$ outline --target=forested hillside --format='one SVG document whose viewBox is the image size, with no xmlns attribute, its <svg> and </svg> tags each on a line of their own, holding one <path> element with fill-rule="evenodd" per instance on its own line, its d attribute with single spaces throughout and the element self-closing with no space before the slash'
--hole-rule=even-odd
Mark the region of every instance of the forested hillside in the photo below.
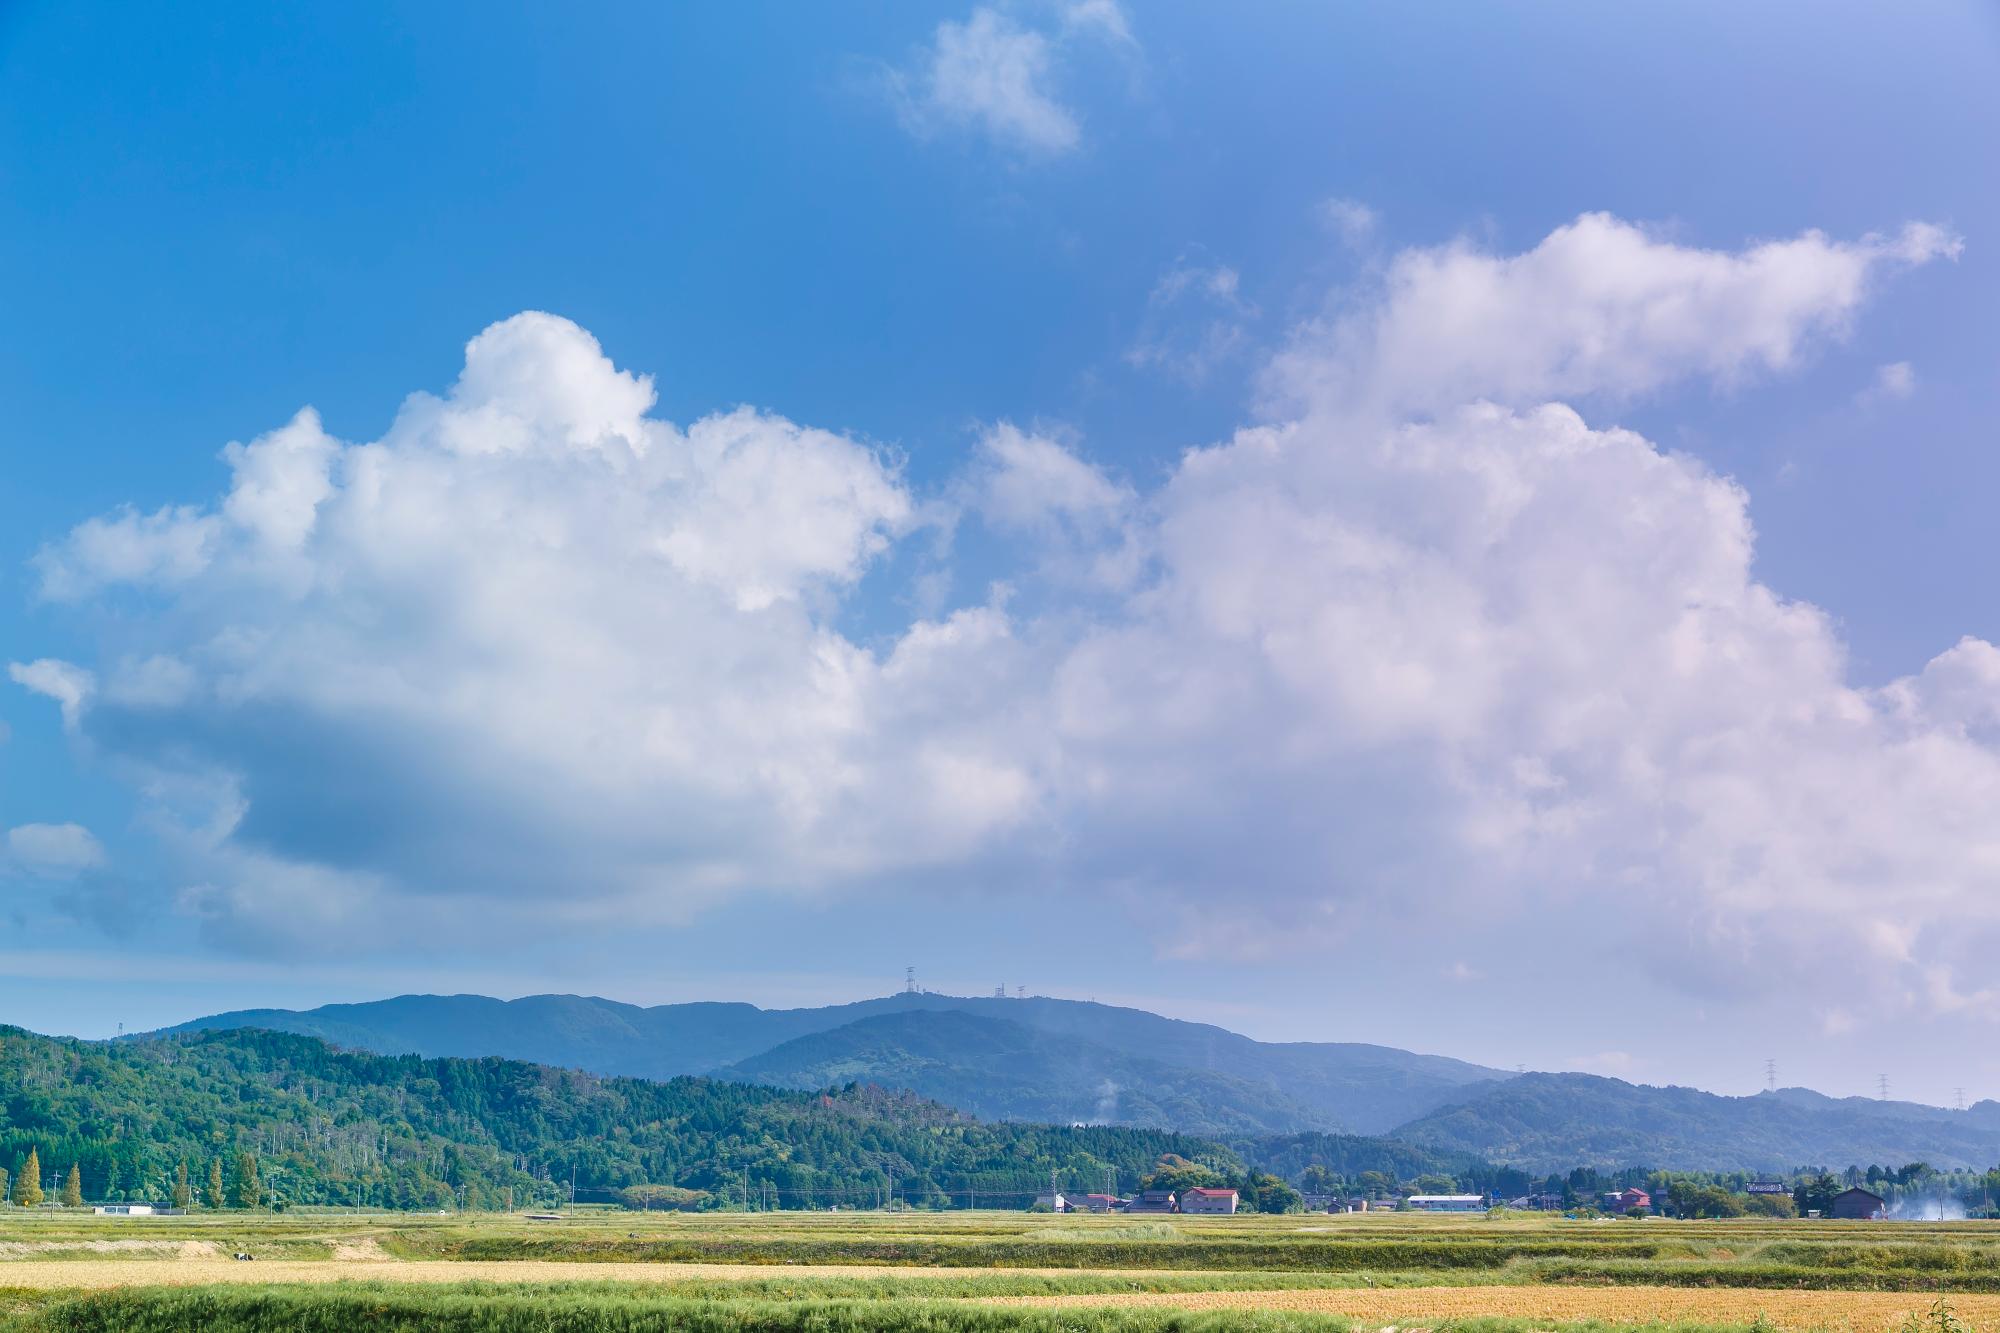
<svg viewBox="0 0 2000 1333">
<path fill-rule="evenodd" d="M 1462 1061 L 1363 1043 L 1267 1043 L 1209 1025 L 1112 1005 L 1039 996 L 1004 998 L 907 992 L 841 1005 L 784 1011 L 712 1002 L 641 1007 L 593 997 L 542 995 L 505 1001 L 477 995 L 414 995 L 300 1011 L 257 1009 L 208 1016 L 167 1031 L 257 1028 L 313 1035 L 344 1046 L 388 1054 L 508 1058 L 655 1079 L 685 1074 L 721 1074 L 804 1087 L 855 1079 L 917 1089 L 988 1116 L 1166 1126 L 1193 1133 L 1328 1130 L 1375 1135 L 1441 1106 L 1465 1100 L 1472 1088 L 1509 1075 Z M 1010 1025 L 997 1051 L 987 1022 Z M 1040 1067 L 1032 1080 L 1019 1076 L 1030 1063 Z"/>
<path fill-rule="evenodd" d="M 1940 1167 L 1984 1169 L 2000 1161 L 2000 1104 L 1984 1101 L 1961 1111 L 1873 1099 L 1833 1099 L 1800 1088 L 1729 1098 L 1690 1088 L 1645 1086 L 1584 1074 L 1529 1074 L 1478 1090 L 1480 1095 L 1396 1129 L 1395 1137 L 1441 1152 L 1473 1155 L 1535 1171 L 1646 1165 L 1668 1170 L 1783 1171 L 1808 1163 L 1839 1168 L 1850 1164 L 1924 1162 Z"/>
<path fill-rule="evenodd" d="M 63 1173 L 80 1164 L 85 1195 L 167 1199 L 183 1162 L 198 1189 L 218 1161 L 234 1183 L 239 1154 L 252 1155 L 262 1189 L 277 1201 L 375 1204 L 396 1207 L 496 1207 L 562 1198 L 573 1177 L 580 1190 L 605 1190 L 646 1183 L 801 1206 L 901 1198 L 917 1204 L 977 1191 L 994 1201 L 1044 1188 L 1053 1169 L 1068 1187 L 1101 1187 L 1109 1170 L 1128 1189 L 1167 1152 L 1239 1171 L 1236 1155 L 1216 1143 L 1170 1132 L 983 1123 L 912 1095 L 861 1088 L 820 1095 L 686 1077 L 663 1082 L 604 1077 L 507 1060 L 385 1056 L 336 1050 L 315 1038 L 259 1031 L 197 1033 L 139 1041 L 94 1043 L 0 1028 L 0 1164 L 15 1172 L 33 1148 L 45 1170 Z"/>
<path fill-rule="evenodd" d="M 858 1081 L 911 1090 L 986 1119 L 1070 1123 L 1117 1123 L 1172 1128 L 1199 1135 L 1277 1134 L 1323 1119 L 1273 1086 L 1206 1070 L 1182 1068 L 1134 1056 L 1075 1037 L 1040 1031 L 1019 1023 L 957 1011 L 882 1014 L 789 1041 L 768 1052 L 718 1071 L 718 1076 L 809 1090 Z"/>
</svg>

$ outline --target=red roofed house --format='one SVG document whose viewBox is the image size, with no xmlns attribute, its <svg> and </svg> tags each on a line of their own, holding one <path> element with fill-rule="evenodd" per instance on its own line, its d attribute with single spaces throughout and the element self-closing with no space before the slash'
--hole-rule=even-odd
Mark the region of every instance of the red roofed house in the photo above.
<svg viewBox="0 0 2000 1333">
<path fill-rule="evenodd" d="M 1180 1211 L 1185 1214 L 1235 1214 L 1238 1203 L 1238 1192 L 1233 1189 L 1190 1187 L 1181 1191 L 1179 1198 Z"/>
<path fill-rule="evenodd" d="M 1636 1209 L 1651 1209 L 1650 1195 L 1646 1191 L 1632 1187 L 1619 1192 L 1607 1193 L 1604 1197 L 1605 1208 L 1609 1211 L 1624 1213 Z"/>
</svg>

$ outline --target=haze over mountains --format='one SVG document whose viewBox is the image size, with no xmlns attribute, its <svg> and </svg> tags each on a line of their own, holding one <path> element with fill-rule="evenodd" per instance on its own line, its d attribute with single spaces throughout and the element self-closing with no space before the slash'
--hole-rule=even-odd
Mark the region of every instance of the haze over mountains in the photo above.
<svg viewBox="0 0 2000 1333">
<path fill-rule="evenodd" d="M 594 998 L 546 995 L 503 1001 L 481 996 L 412 996 L 309 1010 L 245 1010 L 198 1019 L 166 1031 L 253 1027 L 318 1036 L 342 1046 L 386 1053 L 462 1056 L 494 1055 L 602 1073 L 654 1078 L 703 1073 L 788 1087 L 819 1088 L 858 1080 L 904 1087 L 988 1119 L 1180 1125 L 1201 1133 L 1282 1133 L 1320 1128 L 1375 1134 L 1461 1098 L 1463 1089 L 1508 1075 L 1461 1061 L 1354 1043 L 1263 1043 L 1217 1027 L 1091 1002 L 1045 998 L 956 997 L 918 992 L 812 1009 L 766 1010 L 747 1004 L 697 1003 L 642 1007 Z"/>
<path fill-rule="evenodd" d="M 1125 1124 L 1237 1139 L 1320 1131 L 1393 1137 L 1426 1148 L 1545 1172 L 1581 1165 L 1753 1170 L 1925 1160 L 1937 1166 L 1989 1167 L 2000 1160 L 2000 1103 L 1983 1102 L 1961 1112 L 1900 1102 L 1829 1098 L 1801 1088 L 1738 1098 L 1578 1074 L 1516 1074 L 1453 1059 L 1358 1043 L 1265 1043 L 1216 1027 L 1093 1002 L 906 993 L 823 1008 L 768 1010 L 733 1002 L 642 1007 L 589 997 L 545 995 L 505 1001 L 479 996 L 411 996 L 308 1010 L 245 1010 L 197 1019 L 168 1032 L 255 1027 L 315 1036 L 341 1046 L 388 1054 L 499 1056 L 601 1073 L 660 1079 L 688 1073 L 803 1090 L 866 1082 L 906 1089 L 989 1120 Z"/>
</svg>

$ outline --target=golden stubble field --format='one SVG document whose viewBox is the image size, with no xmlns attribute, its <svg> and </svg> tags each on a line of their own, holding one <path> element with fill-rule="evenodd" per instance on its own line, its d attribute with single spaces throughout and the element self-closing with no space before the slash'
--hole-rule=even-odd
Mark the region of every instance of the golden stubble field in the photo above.
<svg viewBox="0 0 2000 1333">
<path fill-rule="evenodd" d="M 1961 1327 L 2000 1332 L 2000 1226 L 1986 1224 L 1572 1222 L 1549 1218 L 1277 1217 L 1217 1219 L 1055 1218 L 1014 1213 L 665 1216 L 592 1212 L 550 1223 L 505 1216 L 448 1217 L 212 1214 L 183 1218 L 117 1219 L 0 1212 L 0 1288 L 45 1292 L 251 1284 L 324 1288 L 329 1284 L 615 1284 L 628 1290 L 713 1299 L 740 1290 L 767 1299 L 945 1300 L 1016 1308 L 1325 1314 L 1408 1330 L 1496 1316 L 1551 1327 L 1565 1323 L 1750 1325 L 1873 1332 L 1925 1314 L 1943 1290 Z"/>
<path fill-rule="evenodd" d="M 1907 1317 L 1927 1314 L 1935 1298 L 1931 1294 L 1659 1287 L 1443 1286 L 1424 1288 L 1184 1292 L 986 1298 L 985 1303 L 1016 1306 L 1158 1308 L 1192 1311 L 1274 1310 L 1350 1316 L 1381 1325 L 1407 1327 L 1474 1318 L 1505 1317 L 1557 1322 L 1744 1324 L 1758 1319 L 1789 1330 L 1869 1330 L 1899 1327 Z M 1977 1329 L 2000 1329 L 2000 1295 L 1981 1293 L 1949 1297 L 1954 1316 Z"/>
</svg>

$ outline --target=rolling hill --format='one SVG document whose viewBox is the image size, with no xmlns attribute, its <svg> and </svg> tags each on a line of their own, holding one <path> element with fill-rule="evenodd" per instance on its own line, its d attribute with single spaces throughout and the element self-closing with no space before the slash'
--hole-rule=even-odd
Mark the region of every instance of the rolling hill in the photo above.
<svg viewBox="0 0 2000 1333">
<path fill-rule="evenodd" d="M 183 1163 L 198 1185 L 214 1160 L 230 1171 L 239 1153 L 253 1154 L 266 1189 L 288 1203 L 364 1203 L 406 1208 L 493 1207 L 563 1198 L 572 1180 L 585 1195 L 643 1182 L 818 1207 L 899 1198 L 922 1204 L 964 1191 L 1025 1204 L 1053 1173 L 1095 1188 L 1113 1171 L 1127 1189 L 1166 1152 L 1239 1171 L 1241 1161 L 1223 1145 L 1191 1136 L 1132 1128 L 989 1124 L 906 1093 L 859 1088 L 827 1096 L 688 1076 L 662 1082 L 599 1076 L 511 1060 L 379 1055 L 337 1050 L 315 1038 L 253 1029 L 104 1042 L 49 1037 L 0 1026 L 0 1165 L 15 1173 L 32 1148 L 49 1170 L 79 1166 L 87 1197 L 166 1198 Z"/>
<path fill-rule="evenodd" d="M 786 1042 L 762 1054 L 716 1071 L 716 1076 L 792 1088 L 817 1089 L 861 1081 L 908 1089 L 986 1119 L 1062 1123 L 1117 1123 L 1174 1127 L 1195 1134 L 1245 1136 L 1284 1134 L 1321 1118 L 1276 1088 L 1229 1075 L 1139 1058 L 1074 1037 L 996 1018 L 949 1010 L 881 1014 Z"/>
<path fill-rule="evenodd" d="M 1931 1162 L 1984 1168 L 2000 1161 L 2000 1104 L 1984 1103 L 1962 1112 L 1898 1102 L 1831 1098 L 1800 1088 L 1740 1098 L 1576 1074 L 1513 1075 L 1455 1060 L 1356 1043 L 1264 1043 L 1216 1027 L 1103 1004 L 1047 998 L 964 997 L 911 993 L 822 1008 L 767 1010 L 746 1004 L 704 1003 L 641 1007 L 587 997 L 546 995 L 508 1001 L 479 996 L 413 996 L 303 1011 L 249 1010 L 201 1019 L 170 1032 L 256 1027 L 314 1036 L 356 1050 L 435 1057 L 497 1056 L 601 1074 L 658 1079 L 694 1074 L 803 1090 L 863 1083 L 910 1090 L 992 1121 L 1116 1124 L 1179 1130 L 1243 1143 L 1271 1136 L 1334 1132 L 1396 1139 L 1455 1159 L 1472 1158 L 1543 1172 L 1577 1166 L 1782 1170 L 1808 1164 Z"/>
<path fill-rule="evenodd" d="M 307 1010 L 243 1010 L 195 1020 L 166 1032 L 260 1028 L 314 1036 L 351 1048 L 390 1054 L 472 1057 L 496 1055 L 607 1074 L 652 1078 L 723 1072 L 805 1086 L 815 1071 L 839 1070 L 843 1078 L 906 1087 L 920 1070 L 927 1088 L 954 1088 L 962 1104 L 995 1114 L 1146 1125 L 1189 1124 L 1197 1107 L 1203 1124 L 1274 1133 L 1314 1130 L 1375 1134 L 1465 1097 L 1469 1088 L 1511 1075 L 1453 1059 L 1358 1043 L 1262 1043 L 1224 1029 L 1115 1006 L 1042 997 L 1011 999 L 908 993 L 823 1008 L 766 1010 L 745 1004 L 703 1003 L 640 1007 L 584 996 L 535 996 L 506 1001 L 480 996 L 410 996 Z M 1018 1080 L 1038 1048 L 1058 1086 L 1036 1096 Z M 961 1018 L 1004 1022 L 1006 1058 L 985 1046 L 990 1032 Z M 887 1017 L 900 1020 L 831 1037 L 837 1030 Z M 813 1036 L 823 1042 L 779 1050 Z"/>
<path fill-rule="evenodd" d="M 2000 1161 L 2000 1103 L 1986 1101 L 1960 1112 L 1912 1103 L 1856 1098 L 1836 1099 L 1805 1089 L 1787 1089 L 1735 1098 L 1683 1087 L 1652 1087 L 1584 1074 L 1530 1074 L 1486 1087 L 1464 1102 L 1429 1113 L 1395 1129 L 1392 1137 L 1443 1152 L 1462 1153 L 1539 1172 L 1566 1170 L 1575 1165 L 1614 1167 L 1641 1165 L 1662 1169 L 1781 1171 L 1808 1164 L 1839 1168 L 1852 1164 L 1926 1162 L 1934 1166 L 1985 1169 Z"/>
</svg>

